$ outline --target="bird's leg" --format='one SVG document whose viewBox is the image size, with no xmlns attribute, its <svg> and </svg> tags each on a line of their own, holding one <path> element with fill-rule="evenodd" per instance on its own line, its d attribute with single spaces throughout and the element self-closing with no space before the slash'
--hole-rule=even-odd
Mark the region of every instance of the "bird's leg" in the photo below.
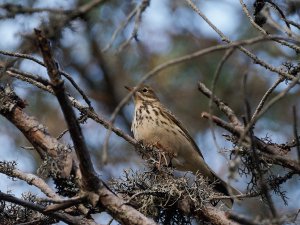
<svg viewBox="0 0 300 225">
<path fill-rule="evenodd" d="M 161 165 L 165 166 L 164 165 L 168 167 L 170 162 L 171 162 L 171 158 L 170 155 L 171 155 L 167 149 L 165 149 L 158 141 L 155 146 L 158 148 L 158 160 L 159 166 Z M 170 160 L 167 159 L 170 158 Z"/>
<path fill-rule="evenodd" d="M 161 151 L 161 154 L 160 161 L 163 156 L 164 161 L 164 165 L 168 166 L 169 163 L 168 162 L 165 152 Z"/>
<path fill-rule="evenodd" d="M 158 161 L 156 165 L 158 170 L 160 171 L 161 161 L 161 151 L 158 151 Z"/>
</svg>

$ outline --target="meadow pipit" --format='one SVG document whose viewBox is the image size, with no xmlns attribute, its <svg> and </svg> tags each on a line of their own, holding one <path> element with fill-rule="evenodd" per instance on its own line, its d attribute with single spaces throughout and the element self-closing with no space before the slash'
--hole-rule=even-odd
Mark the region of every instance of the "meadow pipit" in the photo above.
<svg viewBox="0 0 300 225">
<path fill-rule="evenodd" d="M 227 183 L 217 176 L 215 172 L 211 170 L 204 160 L 200 150 L 195 142 L 181 123 L 160 101 L 151 87 L 143 85 L 136 90 L 133 96 L 135 108 L 134 117 L 131 128 L 135 139 L 142 142 L 145 146 L 153 146 L 166 153 L 167 159 L 167 164 L 171 164 L 176 169 L 182 171 L 190 171 L 194 174 L 198 173 L 204 176 L 211 183 L 215 182 L 215 190 L 225 195 L 229 195 L 228 187 L 233 194 L 240 194 L 240 192 L 233 188 L 228 186 Z M 233 199 L 222 200 L 227 206 L 231 208 L 233 203 Z M 126 87 L 129 91 L 133 88 Z"/>
</svg>

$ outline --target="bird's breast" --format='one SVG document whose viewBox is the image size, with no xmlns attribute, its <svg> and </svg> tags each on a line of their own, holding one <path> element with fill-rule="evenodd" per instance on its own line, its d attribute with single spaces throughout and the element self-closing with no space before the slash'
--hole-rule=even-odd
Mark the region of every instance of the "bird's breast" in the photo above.
<svg viewBox="0 0 300 225">
<path fill-rule="evenodd" d="M 132 125 L 132 129 L 135 139 L 144 143 L 144 144 L 158 146 L 169 152 L 176 154 L 184 148 L 193 148 L 190 143 L 186 138 L 182 130 L 172 121 L 167 118 L 162 114 L 158 108 L 147 106 L 143 106 L 137 107 L 136 106 L 134 119 Z"/>
<path fill-rule="evenodd" d="M 172 165 L 177 169 L 183 171 L 201 172 L 205 176 L 211 178 L 212 174 L 209 168 L 202 157 L 197 151 L 198 151 L 181 128 L 173 121 L 165 117 L 163 113 L 158 108 L 146 106 L 141 105 L 141 107 L 136 107 L 134 119 L 132 125 L 132 129 L 135 139 L 139 141 L 142 141 L 144 145 L 154 146 L 172 155 Z"/>
</svg>

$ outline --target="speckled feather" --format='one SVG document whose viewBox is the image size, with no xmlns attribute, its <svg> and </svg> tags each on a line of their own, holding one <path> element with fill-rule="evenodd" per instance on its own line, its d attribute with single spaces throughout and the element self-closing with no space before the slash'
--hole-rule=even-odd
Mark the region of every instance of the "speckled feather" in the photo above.
<svg viewBox="0 0 300 225">
<path fill-rule="evenodd" d="M 213 172 L 205 162 L 200 150 L 195 142 L 187 130 L 181 123 L 159 100 L 155 93 L 149 86 L 144 85 L 137 90 L 134 95 L 135 109 L 134 117 L 131 128 L 136 140 L 141 141 L 146 145 L 150 145 L 155 146 L 168 153 L 170 153 L 175 157 L 172 157 L 171 164 L 177 169 L 183 171 L 192 171 L 194 174 L 199 173 L 210 180 L 210 182 L 218 181 L 215 186 L 215 190 L 229 196 L 228 185 Z M 231 207 L 233 202 L 230 198 L 223 201 L 228 207 Z M 235 194 L 240 194 L 240 192 L 232 188 L 230 190 Z"/>
</svg>

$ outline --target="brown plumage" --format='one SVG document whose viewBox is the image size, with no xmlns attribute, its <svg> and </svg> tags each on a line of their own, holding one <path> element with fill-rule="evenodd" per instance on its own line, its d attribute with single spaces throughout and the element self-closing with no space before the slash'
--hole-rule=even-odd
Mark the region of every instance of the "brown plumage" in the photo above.
<svg viewBox="0 0 300 225">
<path fill-rule="evenodd" d="M 203 156 L 200 150 L 189 133 L 180 122 L 159 100 L 152 88 L 146 85 L 142 85 L 134 94 L 133 98 L 134 98 L 135 109 L 134 118 L 132 124 L 132 129 L 135 139 L 143 142 L 143 144 L 156 146 L 173 157 L 169 158 L 172 166 L 181 171 L 190 171 L 194 174 L 199 173 L 209 180 L 210 183 L 217 181 L 215 185 L 215 190 L 223 194 L 228 196 L 229 194 L 228 188 L 230 188 L 232 194 L 240 194 L 240 192 L 229 186 L 211 170 L 204 160 Z M 232 199 L 222 200 L 227 206 L 231 208 L 233 203 Z M 132 90 L 130 87 L 126 89 Z"/>
</svg>

